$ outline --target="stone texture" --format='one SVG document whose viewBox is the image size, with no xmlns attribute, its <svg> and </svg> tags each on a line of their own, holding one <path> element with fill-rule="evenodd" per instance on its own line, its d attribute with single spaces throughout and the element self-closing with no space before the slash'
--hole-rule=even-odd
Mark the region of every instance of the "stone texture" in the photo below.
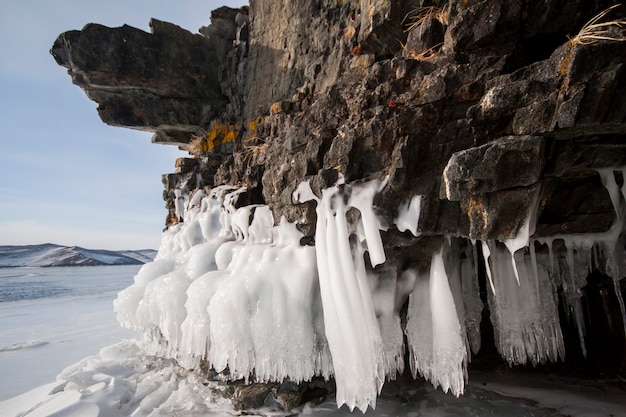
<svg viewBox="0 0 626 417">
<path fill-rule="evenodd" d="M 543 138 L 538 136 L 525 136 L 515 137 L 511 136 L 499 139 L 491 143 L 458 152 L 451 156 L 443 173 L 443 183 L 446 198 L 452 201 L 458 201 L 469 197 L 475 194 L 482 194 L 517 187 L 528 187 L 540 181 L 544 164 L 544 147 Z"/>
<path fill-rule="evenodd" d="M 102 120 L 107 124 L 155 132 L 159 133 L 158 142 L 184 143 L 189 141 L 190 134 L 199 128 L 207 125 L 223 111 L 226 101 L 219 86 L 217 65 L 223 58 L 224 41 L 218 38 L 214 41 L 200 35 L 194 35 L 176 25 L 152 19 L 150 23 L 152 34 L 126 25 L 118 28 L 110 28 L 95 24 L 88 24 L 80 31 L 71 31 L 60 35 L 53 45 L 51 52 L 58 64 L 66 67 L 74 83 L 84 89 L 89 97 L 98 103 L 98 112 Z"/>
</svg>

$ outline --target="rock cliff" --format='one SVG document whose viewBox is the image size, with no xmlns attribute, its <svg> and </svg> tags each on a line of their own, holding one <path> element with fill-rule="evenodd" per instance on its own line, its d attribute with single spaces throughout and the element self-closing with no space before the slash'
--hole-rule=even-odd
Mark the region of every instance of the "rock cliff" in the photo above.
<svg viewBox="0 0 626 417">
<path fill-rule="evenodd" d="M 51 51 L 58 63 L 67 68 L 72 80 L 99 104 L 98 112 L 105 123 L 154 132 L 153 142 L 175 144 L 191 154 L 176 162 L 176 172 L 163 177 L 169 225 L 183 220 L 175 202 L 183 193 L 224 184 L 246 187 L 237 205 L 268 204 L 276 221 L 284 217 L 303 233 L 302 245 L 315 245 L 316 204 L 294 201 L 293 194 L 306 179 L 317 196 L 343 178 L 346 184 L 386 181 L 373 202 L 381 222 L 389 227 L 381 234 L 387 262 L 375 271 L 391 271 L 394 277 L 407 268 L 425 269 L 445 238 L 487 260 L 490 253 L 526 233 L 535 251 L 569 267 L 588 271 L 576 284 L 577 296 L 561 272 L 547 284 L 557 297 L 568 358 L 573 368 L 589 370 L 593 375 L 626 375 L 623 295 L 626 291 L 623 223 L 626 165 L 626 43 L 620 25 L 602 26 L 600 35 L 581 30 L 590 19 L 614 4 L 607 0 L 442 1 L 302 0 L 272 2 L 251 0 L 250 6 L 236 11 L 224 7 L 211 12 L 211 24 L 195 35 L 169 23 L 152 20 L 150 34 L 130 27 L 108 28 L 93 24 L 60 35 Z M 419 195 L 419 222 L 413 234 L 393 227 L 400 206 Z M 488 264 L 477 267 L 483 303 L 483 346 L 495 344 L 489 330 Z M 587 324 L 582 352 L 572 323 L 576 319 Z M 620 20 L 626 9 L 614 8 L 601 21 Z M 572 298 L 586 306 L 572 309 Z"/>
</svg>

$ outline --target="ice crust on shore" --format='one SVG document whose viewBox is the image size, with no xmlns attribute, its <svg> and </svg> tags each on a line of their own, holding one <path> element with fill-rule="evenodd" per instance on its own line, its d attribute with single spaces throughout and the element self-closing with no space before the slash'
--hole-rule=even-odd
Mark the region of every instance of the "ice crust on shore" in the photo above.
<svg viewBox="0 0 626 417">
<path fill-rule="evenodd" d="M 175 359 L 185 368 L 198 369 L 202 359 L 218 372 L 228 370 L 228 379 L 305 382 L 316 376 L 335 379 L 337 404 L 364 411 L 374 406 L 383 384 L 404 370 L 404 351 L 408 350 L 411 371 L 457 396 L 463 394 L 471 352 L 480 350 L 480 322 L 484 306 L 479 294 L 478 267 L 483 261 L 489 283 L 488 300 L 497 348 L 510 365 L 562 360 L 564 349 L 558 313 L 557 288 L 562 288 L 569 311 L 578 324 L 584 350 L 584 333 L 580 292 L 589 269 L 597 268 L 614 277 L 614 271 L 624 271 L 616 245 L 623 226 L 621 213 L 609 233 L 536 239 L 532 237 L 536 208 L 531 209 L 519 235 L 508 241 L 474 241 L 451 237 L 446 240 L 426 271 L 387 265 L 381 231 L 386 229 L 375 214 L 374 197 L 385 185 L 385 180 L 346 185 L 343 181 L 315 195 L 306 181 L 293 194 L 294 201 L 316 201 L 317 220 L 315 246 L 300 246 L 301 233 L 283 218 L 275 225 L 271 209 L 263 204 L 238 207 L 237 200 L 246 190 L 223 186 L 181 198 L 181 222 L 165 231 L 156 261 L 145 265 L 136 276 L 134 285 L 121 292 L 114 304 L 120 323 L 143 333 L 145 353 Z M 398 208 L 395 226 L 418 236 L 421 196 L 416 196 Z M 625 194 L 609 179 L 603 180 L 612 196 Z M 565 256 L 554 257 L 554 244 L 565 245 Z M 402 324 L 400 310 L 408 303 L 407 322 Z M 616 209 L 622 210 L 618 197 Z M 614 175 L 612 170 L 600 175 Z"/>
<path fill-rule="evenodd" d="M 247 379 L 254 373 L 257 381 L 281 381 L 287 377 L 297 383 L 317 375 L 329 377 L 332 369 L 324 333 L 320 332 L 322 319 L 319 301 L 314 248 L 299 245 L 300 235 L 294 225 L 282 222 L 274 228 L 270 209 L 264 206 L 247 206 L 235 210 L 236 199 L 242 191 L 218 186 L 200 204 L 187 210 L 184 222 L 170 228 L 165 234 L 156 261 L 140 270 L 133 285 L 120 293 L 114 305 L 121 324 L 143 332 L 147 353 L 175 358 L 191 370 L 197 368 L 201 359 L 205 357 L 218 372 L 228 368 L 232 379 Z"/>
</svg>

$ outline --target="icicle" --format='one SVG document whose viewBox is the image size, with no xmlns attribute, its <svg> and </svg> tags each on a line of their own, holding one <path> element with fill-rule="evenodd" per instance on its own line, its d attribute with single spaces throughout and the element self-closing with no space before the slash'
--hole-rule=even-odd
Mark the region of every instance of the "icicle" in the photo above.
<svg viewBox="0 0 626 417">
<path fill-rule="evenodd" d="M 466 347 L 461 335 L 461 329 L 454 301 L 446 273 L 442 253 L 440 252 L 432 256 L 430 284 L 432 317 L 433 321 L 434 381 L 430 381 L 437 385 L 441 385 L 444 392 L 450 391 L 456 396 L 463 394 L 465 381 L 467 354 Z"/>
<path fill-rule="evenodd" d="M 467 352 L 465 342 L 461 335 L 461 327 L 445 269 L 442 251 L 433 255 L 428 282 L 424 277 L 418 277 L 415 287 L 410 297 L 406 331 L 411 353 L 411 368 L 415 378 L 417 371 L 436 387 L 441 386 L 444 392 L 450 391 L 456 396 L 463 395 L 466 372 Z"/>
<path fill-rule="evenodd" d="M 509 248 L 509 250 L 511 257 L 511 262 L 516 280 L 516 281 L 519 287 L 520 285 L 520 281 L 519 274 L 516 263 L 515 258 L 515 251 L 511 251 Z"/>
<path fill-rule="evenodd" d="M 537 261 L 535 243 L 534 241 L 531 241 L 529 246 L 532 268 L 534 280 L 537 288 L 541 288 L 539 286 L 539 277 Z"/>
<path fill-rule="evenodd" d="M 398 209 L 398 214 L 394 222 L 400 232 L 409 231 L 415 236 L 418 236 L 417 228 L 419 223 L 422 195 L 416 195 L 411 198 L 411 200 L 402 204 Z"/>
<path fill-rule="evenodd" d="M 310 186 L 300 184 L 293 198 L 312 198 L 317 201 L 316 247 L 317 261 L 326 335 L 333 362 L 337 390 L 336 397 L 338 406 L 345 404 L 352 410 L 356 407 L 365 412 L 369 406 L 375 408 L 376 398 L 384 381 L 384 371 L 381 336 L 366 275 L 362 249 L 359 240 L 354 248 L 350 247 L 350 233 L 346 219 L 346 213 L 351 206 L 359 209 L 368 252 L 373 266 L 383 262 L 385 258 L 379 231 L 380 226 L 373 211 L 372 203 L 376 192 L 383 186 L 385 182 L 374 181 L 349 188 L 345 185 L 343 193 L 337 185 L 324 190 L 320 201 L 310 190 Z M 349 196 L 348 201 L 344 201 L 345 195 Z"/>
<path fill-rule="evenodd" d="M 576 282 L 576 274 L 574 254 L 574 245 L 567 240 L 563 240 L 566 247 L 566 259 L 568 264 L 570 283 L 569 287 L 566 287 L 566 291 L 570 296 L 570 304 L 576 324 L 578 333 L 580 346 L 584 357 L 586 357 L 587 353 L 585 339 L 585 329 L 582 308 L 580 295 L 580 291 Z"/>
<path fill-rule="evenodd" d="M 554 261 L 555 261 L 554 257 L 554 253 L 553 246 L 554 240 L 552 239 L 546 239 L 545 242 L 547 244 L 549 253 L 549 258 L 550 264 L 549 263 L 550 268 L 550 272 L 555 270 L 554 265 Z"/>
<path fill-rule="evenodd" d="M 422 274 L 418 275 L 415 271 L 406 271 L 415 275 L 415 282 L 413 290 L 410 295 L 407 316 L 406 332 L 410 355 L 410 366 L 413 378 L 417 378 L 418 374 L 430 381 L 434 380 L 433 365 L 433 322 L 431 308 L 431 303 L 429 275 Z"/>
<path fill-rule="evenodd" d="M 621 291 L 619 280 L 613 277 L 612 282 L 613 280 L 615 294 L 618 300 L 618 304 L 619 304 L 622 317 L 622 321 L 624 333 L 625 338 L 626 336 L 626 310 L 624 300 Z"/>
<path fill-rule="evenodd" d="M 187 195 L 180 189 L 176 189 L 174 190 L 175 196 L 174 202 L 175 208 L 175 215 L 177 219 L 183 219 L 185 216 L 185 202 Z"/>
<path fill-rule="evenodd" d="M 383 343 L 383 358 L 382 363 L 383 367 L 382 371 L 388 380 L 394 380 L 397 374 L 402 374 L 404 367 L 404 341 L 399 312 L 399 308 L 396 308 L 396 301 L 398 289 L 396 272 L 395 268 L 386 268 L 381 271 L 371 271 L 367 274 L 370 282 L 374 288 L 372 294 L 376 313 Z"/>
<path fill-rule="evenodd" d="M 493 281 L 492 273 L 491 268 L 489 262 L 490 255 L 491 253 L 487 241 L 481 241 L 482 247 L 482 252 L 484 264 L 485 264 L 486 272 L 492 293 L 495 295 L 495 287 Z"/>
<path fill-rule="evenodd" d="M 529 361 L 534 365 L 548 361 L 554 361 L 563 356 L 564 349 L 562 335 L 558 319 L 558 306 L 555 293 L 545 263 L 537 261 L 537 280 L 531 278 L 534 266 L 529 254 L 519 252 L 518 265 L 521 281 L 518 285 L 513 278 L 512 266 L 509 261 L 510 253 L 502 247 L 493 246 L 491 256 L 494 277 L 495 293 L 489 296 L 489 304 L 497 349 L 509 364 L 524 364 Z"/>
<path fill-rule="evenodd" d="M 479 326 L 482 310 L 482 305 L 479 294 L 479 290 L 476 282 L 476 278 L 473 273 L 473 266 L 471 260 L 467 255 L 467 248 L 460 249 L 466 243 L 460 239 L 455 238 L 451 238 L 449 243 L 444 252 L 444 262 L 451 292 L 453 297 L 456 310 L 461 329 L 462 338 L 465 345 L 467 354 L 466 357 L 467 362 L 471 362 L 471 351 L 477 352 L 480 347 L 480 340 L 478 340 L 478 348 L 472 349 L 474 345 L 474 339 L 470 343 L 470 338 L 478 334 L 478 339 L 480 339 L 480 333 Z M 476 305 L 480 302 L 480 306 Z"/>
<path fill-rule="evenodd" d="M 513 269 L 518 286 L 520 285 L 520 279 L 515 259 L 515 252 L 528 246 L 530 241 L 530 236 L 534 233 L 539 192 L 539 186 L 532 194 L 529 210 L 522 226 L 515 237 L 511 239 L 507 239 L 503 241 L 510 253 Z"/>
<path fill-rule="evenodd" d="M 617 217 L 621 219 L 620 200 L 620 190 L 617 185 L 616 182 L 613 168 L 603 168 L 601 169 L 596 169 L 600 176 L 602 184 L 607 190 L 611 199 Z M 624 191 L 624 185 L 622 188 L 622 194 Z"/>
<path fill-rule="evenodd" d="M 352 207 L 357 208 L 361 214 L 361 223 L 363 227 L 367 244 L 367 248 L 372 268 L 385 262 L 386 258 L 380 234 L 380 230 L 384 229 L 381 225 L 373 209 L 373 200 L 376 194 L 380 192 L 385 187 L 388 179 L 382 181 L 374 180 L 367 183 L 352 186 L 352 191 L 349 203 Z"/>
<path fill-rule="evenodd" d="M 474 240 L 472 244 L 466 248 L 466 254 L 467 258 L 462 263 L 462 279 L 463 297 L 466 315 L 465 322 L 469 341 L 472 353 L 476 354 L 480 351 L 481 345 L 481 336 L 480 323 L 482 319 L 483 302 L 480 297 L 480 291 L 478 281 L 478 273 L 477 269 L 478 265 L 478 251 Z"/>
<path fill-rule="evenodd" d="M 271 209 L 267 206 L 257 205 L 259 206 L 254 206 L 254 214 L 253 219 L 249 227 L 249 235 L 250 243 L 257 244 L 268 244 L 272 243 L 272 235 L 274 220 Z"/>
<path fill-rule="evenodd" d="M 623 181 L 621 189 L 621 193 L 624 200 L 626 201 L 626 167 L 622 167 L 620 170 L 622 174 L 622 181 Z"/>
</svg>

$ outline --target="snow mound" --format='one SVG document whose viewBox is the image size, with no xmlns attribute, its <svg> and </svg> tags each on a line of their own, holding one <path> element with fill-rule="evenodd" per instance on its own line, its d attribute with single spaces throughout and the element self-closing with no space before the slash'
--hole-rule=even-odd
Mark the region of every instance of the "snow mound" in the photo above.
<svg viewBox="0 0 626 417">
<path fill-rule="evenodd" d="M 195 376 L 176 365 L 175 361 L 145 356 L 135 342 L 126 341 L 103 349 L 97 355 L 89 357 L 65 369 L 59 376 L 57 382 L 40 387 L 18 396 L 0 403 L 0 415 L 38 417 L 52 416 L 103 417 L 163 415 L 205 416 L 231 414 L 235 414 L 227 401 L 222 398 L 218 390 L 196 379 Z"/>
</svg>

